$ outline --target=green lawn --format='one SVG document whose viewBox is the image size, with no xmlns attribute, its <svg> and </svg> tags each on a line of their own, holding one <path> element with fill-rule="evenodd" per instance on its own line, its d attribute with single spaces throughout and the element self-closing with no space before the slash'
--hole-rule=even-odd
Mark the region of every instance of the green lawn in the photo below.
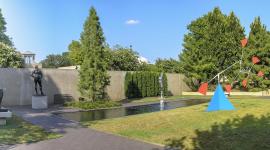
<svg viewBox="0 0 270 150">
<path fill-rule="evenodd" d="M 160 97 L 147 97 L 143 98 L 137 98 L 125 100 L 125 102 L 136 103 L 145 103 L 152 102 L 156 102 L 160 101 Z M 199 99 L 203 99 L 201 98 L 206 99 L 204 98 L 208 99 L 211 97 L 209 96 L 204 96 L 196 95 L 192 96 L 189 95 L 185 96 L 171 96 L 165 97 L 165 100 L 174 100 L 181 99 L 190 98 Z"/>
<path fill-rule="evenodd" d="M 211 99 L 212 96 L 206 95 L 208 96 L 196 95 L 183 95 L 181 96 L 171 96 L 165 97 L 165 100 L 169 100 L 186 99 Z M 134 103 L 143 103 L 152 102 L 156 102 L 160 101 L 160 97 L 144 97 L 146 98 L 140 98 L 126 100 L 129 102 Z M 260 97 L 252 96 L 231 96 L 230 98 L 236 99 L 243 98 L 250 98 L 250 97 L 254 99 L 255 98 L 259 98 L 260 100 Z"/>
<path fill-rule="evenodd" d="M 15 116 L 14 116 L 10 119 L 9 119 L 6 126 L 0 126 L 0 145 L 3 144 L 10 144 L 29 143 L 36 142 L 60 137 L 60 135 L 52 133 L 45 132 L 43 129 L 37 126 L 30 124 Z"/>
<path fill-rule="evenodd" d="M 194 106 L 159 112 L 138 115 L 121 118 L 92 122 L 88 122 L 83 124 L 95 129 L 120 135 L 132 138 L 165 145 L 176 146 L 174 147 L 180 146 L 184 149 L 215 149 L 219 150 L 236 149 L 250 150 L 257 149 L 270 149 L 270 99 L 255 97 L 244 96 L 238 97 L 237 96 L 230 98 L 237 110 L 233 111 L 204 112 L 208 104 L 195 105 Z"/>
</svg>

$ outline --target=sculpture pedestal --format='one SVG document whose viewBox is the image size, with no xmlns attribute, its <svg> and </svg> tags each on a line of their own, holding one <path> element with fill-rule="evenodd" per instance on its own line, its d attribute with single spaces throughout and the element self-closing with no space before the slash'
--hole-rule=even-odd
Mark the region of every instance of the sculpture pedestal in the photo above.
<svg viewBox="0 0 270 150">
<path fill-rule="evenodd" d="M 47 109 L 48 107 L 48 97 L 46 96 L 32 96 L 32 109 Z"/>
<path fill-rule="evenodd" d="M 6 120 L 7 118 L 11 118 L 12 116 L 12 114 L 9 110 L 5 109 L 1 109 L 0 107 L 0 125 L 6 125 Z"/>
</svg>

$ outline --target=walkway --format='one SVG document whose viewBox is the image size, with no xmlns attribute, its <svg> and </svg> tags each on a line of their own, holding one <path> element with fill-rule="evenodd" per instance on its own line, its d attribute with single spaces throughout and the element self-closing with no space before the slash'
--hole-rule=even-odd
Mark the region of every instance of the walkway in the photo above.
<svg viewBox="0 0 270 150">
<path fill-rule="evenodd" d="M 106 133 L 87 128 L 82 127 L 76 122 L 68 121 L 50 114 L 51 112 L 56 110 L 59 108 L 51 108 L 48 110 L 41 111 L 33 110 L 29 107 L 13 107 L 12 110 L 15 114 L 34 124 L 38 125 L 42 127 L 48 131 L 57 132 L 63 134 L 63 137 L 56 139 L 51 140 L 43 141 L 36 143 L 16 145 L 15 147 L 11 148 L 11 150 L 160 150 L 164 149 L 160 146 L 147 143 L 139 141 L 133 140 L 127 138 Z"/>
</svg>

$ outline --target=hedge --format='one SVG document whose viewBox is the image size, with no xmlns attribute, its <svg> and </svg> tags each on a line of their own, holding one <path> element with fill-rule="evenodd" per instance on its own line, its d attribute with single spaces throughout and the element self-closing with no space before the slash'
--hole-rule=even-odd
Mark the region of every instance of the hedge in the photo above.
<svg viewBox="0 0 270 150">
<path fill-rule="evenodd" d="M 127 98 L 137 98 L 146 97 L 159 96 L 160 94 L 160 86 L 159 79 L 160 73 L 156 72 L 143 72 L 140 71 L 136 72 L 127 72 L 125 78 L 125 94 Z M 167 79 L 166 74 L 163 74 L 163 91 L 164 95 L 167 95 L 168 91 L 167 83 Z"/>
</svg>

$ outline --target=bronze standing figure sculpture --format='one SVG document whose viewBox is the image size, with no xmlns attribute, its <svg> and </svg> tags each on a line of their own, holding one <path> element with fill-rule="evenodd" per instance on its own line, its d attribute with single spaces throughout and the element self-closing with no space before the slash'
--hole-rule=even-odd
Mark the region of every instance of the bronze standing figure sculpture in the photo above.
<svg viewBox="0 0 270 150">
<path fill-rule="evenodd" d="M 41 71 L 38 67 L 37 65 L 36 65 L 34 70 L 31 75 L 34 79 L 35 89 L 36 95 L 40 95 L 38 94 L 37 85 L 38 85 L 40 89 L 41 94 L 43 97 L 44 94 L 42 90 L 42 81 L 43 75 Z"/>
</svg>

